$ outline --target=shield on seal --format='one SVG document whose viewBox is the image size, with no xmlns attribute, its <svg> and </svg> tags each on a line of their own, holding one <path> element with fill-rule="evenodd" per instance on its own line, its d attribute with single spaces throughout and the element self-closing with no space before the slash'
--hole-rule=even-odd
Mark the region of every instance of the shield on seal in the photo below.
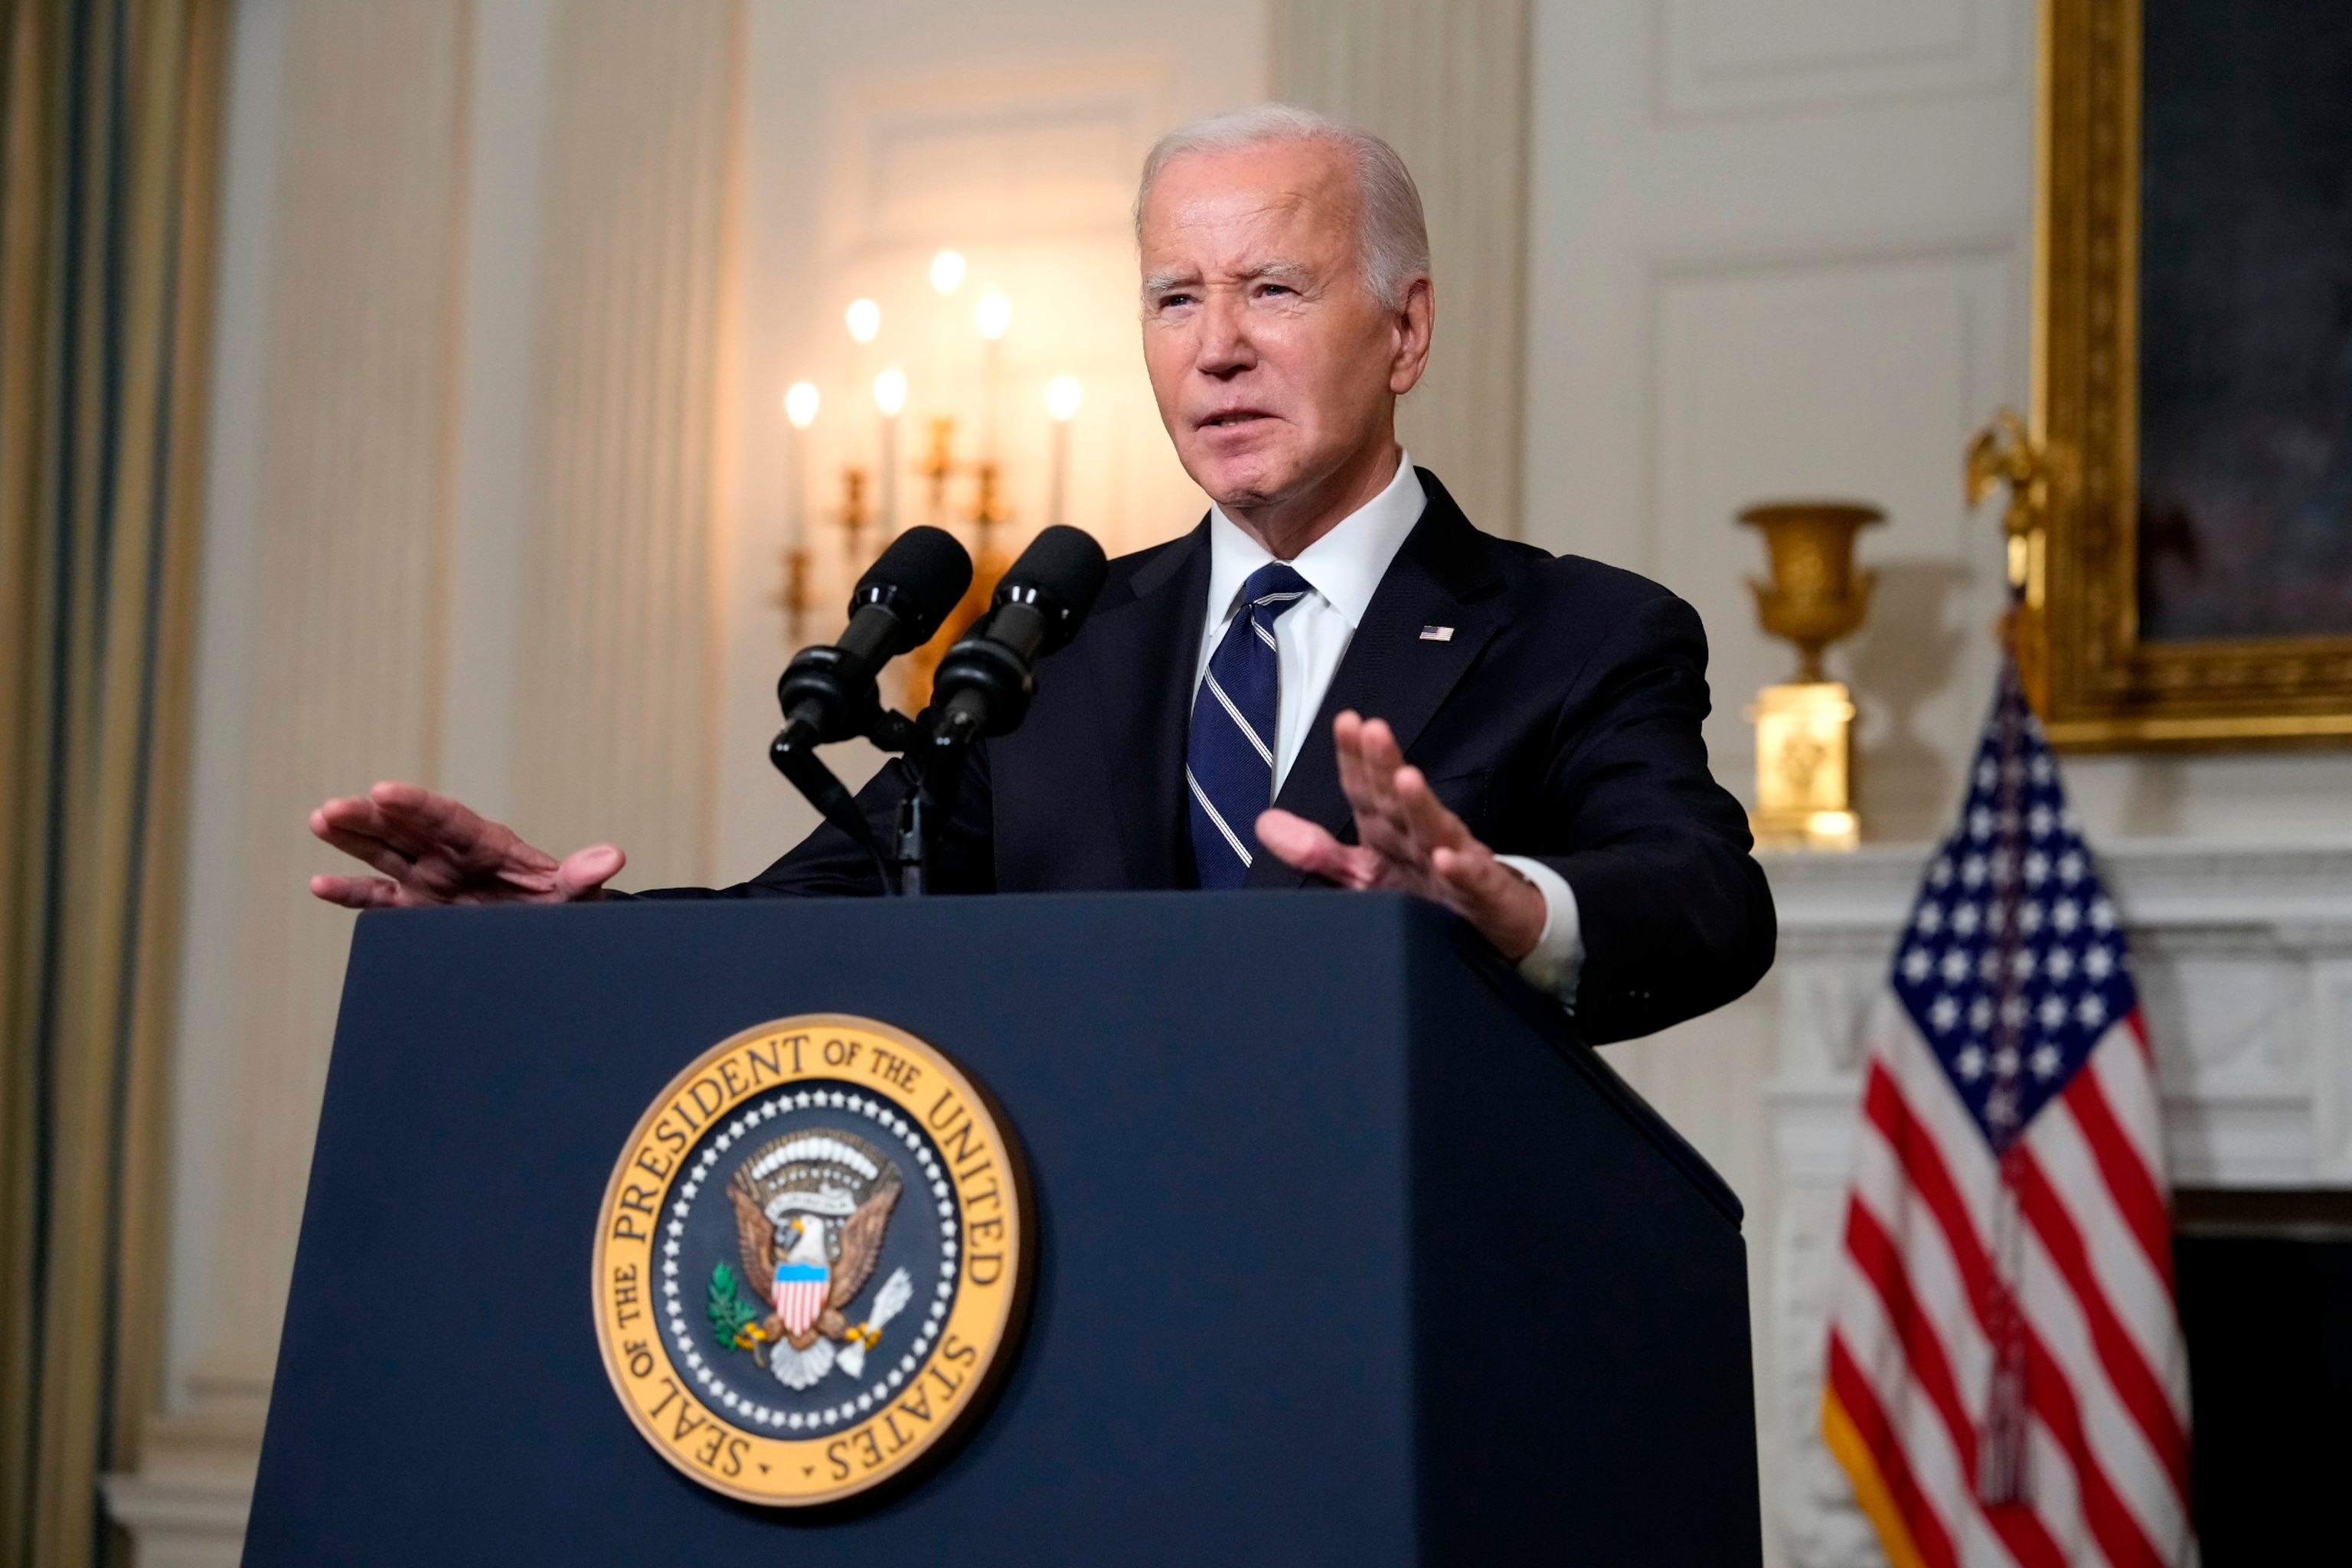
<svg viewBox="0 0 2352 1568">
<path fill-rule="evenodd" d="M 825 1264 L 787 1261 L 778 1263 L 773 1284 L 773 1300 L 776 1311 L 789 1332 L 794 1335 L 805 1334 L 825 1307 L 831 1268 Z"/>
</svg>

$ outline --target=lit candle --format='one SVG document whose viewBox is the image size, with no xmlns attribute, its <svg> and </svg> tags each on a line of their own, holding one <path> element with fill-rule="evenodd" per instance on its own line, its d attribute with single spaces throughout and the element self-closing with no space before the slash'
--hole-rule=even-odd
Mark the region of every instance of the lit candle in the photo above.
<svg viewBox="0 0 2352 1568">
<path fill-rule="evenodd" d="M 879 477 L 877 509 L 881 536 L 887 540 L 897 532 L 896 490 L 898 425 L 908 396 L 906 377 L 900 370 L 891 366 L 877 376 L 871 388 L 875 405 L 881 417 L 878 468 Z"/>
<path fill-rule="evenodd" d="M 1003 294 L 992 290 L 982 295 L 975 307 L 975 322 L 983 341 L 982 395 L 983 399 L 982 459 L 995 461 L 998 445 L 998 405 L 1001 400 L 1003 340 L 1008 329 L 1012 311 L 1011 302 Z"/>
<path fill-rule="evenodd" d="M 787 490 L 787 546 L 785 555 L 786 580 L 782 598 L 788 620 L 790 640 L 797 644 L 808 595 L 807 523 L 805 511 L 807 472 L 805 432 L 817 416 L 820 400 L 817 387 L 804 381 L 793 384 L 784 395 L 783 406 L 792 431 Z"/>
<path fill-rule="evenodd" d="M 1083 400 L 1083 387 L 1075 376 L 1061 374 L 1049 380 L 1045 391 L 1046 408 L 1054 423 L 1050 500 L 1048 512 L 1049 525 L 1060 525 L 1066 523 L 1069 434 L 1070 425 Z"/>
<path fill-rule="evenodd" d="M 882 312 L 879 304 L 871 298 L 862 297 L 853 300 L 845 310 L 844 321 L 849 336 L 859 348 L 853 361 L 850 384 L 854 386 L 867 377 L 873 362 L 872 347 L 879 334 Z M 880 460 L 884 497 L 889 493 L 887 443 L 890 438 L 887 428 L 877 437 L 884 449 Z M 884 518 L 884 536 L 887 536 L 887 514 Z M 853 526 L 850 538 L 855 541 L 856 531 Z"/>
</svg>

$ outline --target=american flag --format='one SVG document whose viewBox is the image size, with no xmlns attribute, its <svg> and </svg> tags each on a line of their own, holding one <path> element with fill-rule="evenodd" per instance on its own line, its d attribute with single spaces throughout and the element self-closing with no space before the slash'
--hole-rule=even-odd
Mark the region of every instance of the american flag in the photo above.
<svg viewBox="0 0 2352 1568">
<path fill-rule="evenodd" d="M 1959 824 L 1930 862 L 1894 961 L 1890 996 L 1875 1012 L 1827 1355 L 1823 1432 L 1896 1568 L 1918 1564 L 2179 1564 L 2189 1556 L 2188 1372 L 2174 1297 L 2158 1091 L 2122 930 L 2065 802 L 2057 767 L 2010 669 L 1976 754 Z"/>
</svg>

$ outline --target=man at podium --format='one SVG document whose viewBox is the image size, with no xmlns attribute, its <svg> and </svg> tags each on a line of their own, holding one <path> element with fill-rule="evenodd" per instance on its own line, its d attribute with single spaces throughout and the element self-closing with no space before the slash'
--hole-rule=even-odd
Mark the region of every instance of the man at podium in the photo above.
<svg viewBox="0 0 2352 1568">
<path fill-rule="evenodd" d="M 1448 906 L 1573 1013 L 1580 1034 L 1596 1043 L 1648 1033 L 1732 1000 L 1770 964 L 1775 916 L 1739 805 L 1709 776 L 1700 726 L 1708 708 L 1704 628 L 1687 604 L 1638 575 L 1481 533 L 1395 438 L 1395 403 L 1421 379 L 1433 340 L 1433 289 L 1421 200 L 1404 163 L 1381 138 L 1300 109 L 1269 104 L 1174 131 L 1147 158 L 1136 207 L 1144 356 L 1160 415 L 1183 467 L 1214 503 L 1190 534 L 1116 561 L 1090 617 L 1069 647 L 1044 661 L 1024 727 L 977 745 L 930 883 L 939 891 L 1281 888 L 1402 888 Z M 457 803 L 409 784 L 382 784 L 315 810 L 311 831 L 379 874 L 313 878 L 317 897 L 351 907 L 598 899 L 625 861 L 619 847 L 593 844 L 558 860 Z M 750 883 L 657 896 L 857 895 L 880 891 L 870 858 L 845 833 L 825 825 Z M 859 795 L 859 806 L 887 829 L 906 785 L 887 768 Z"/>
</svg>

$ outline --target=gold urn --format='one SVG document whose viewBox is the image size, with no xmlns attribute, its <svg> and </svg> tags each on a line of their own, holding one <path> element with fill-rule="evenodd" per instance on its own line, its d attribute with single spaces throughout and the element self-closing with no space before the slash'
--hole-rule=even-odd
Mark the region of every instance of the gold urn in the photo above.
<svg viewBox="0 0 2352 1568">
<path fill-rule="evenodd" d="M 1750 822 L 1759 845 L 1782 847 L 1851 848 L 1858 842 L 1859 824 L 1851 804 L 1851 726 L 1855 711 L 1845 685 L 1822 678 L 1823 649 L 1859 627 L 1867 615 L 1874 577 L 1853 567 L 1854 537 L 1860 529 L 1885 521 L 1881 509 L 1863 503 L 1823 501 L 1759 504 L 1738 513 L 1739 521 L 1764 532 L 1772 578 L 1750 581 L 1762 628 L 1796 645 L 1800 658 L 1797 680 L 1763 688 L 1749 716 L 1757 725 L 1757 802 Z"/>
<path fill-rule="evenodd" d="M 1774 502 L 1752 506 L 1738 513 L 1739 521 L 1763 531 L 1769 557 L 1771 581 L 1749 580 L 1764 630 L 1796 644 L 1800 654 L 1799 682 L 1822 683 L 1822 655 L 1826 647 L 1856 630 L 1865 618 L 1874 578 L 1853 569 L 1854 535 L 1860 529 L 1884 521 L 1882 510 L 1861 502 Z"/>
</svg>

